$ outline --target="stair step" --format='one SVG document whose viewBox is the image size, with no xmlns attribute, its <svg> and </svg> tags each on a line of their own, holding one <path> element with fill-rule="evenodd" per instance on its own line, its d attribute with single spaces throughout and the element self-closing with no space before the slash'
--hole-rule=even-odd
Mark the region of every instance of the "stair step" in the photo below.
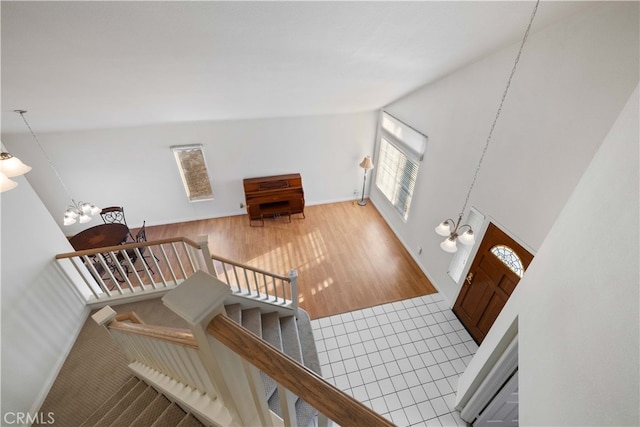
<svg viewBox="0 0 640 427">
<path fill-rule="evenodd" d="M 297 321 L 299 336 L 303 357 L 303 364 L 310 369 L 319 375 L 322 376 L 320 364 L 314 336 L 311 327 L 310 319 L 308 314 L 305 310 L 299 309 L 298 312 L 298 323 Z"/>
<path fill-rule="evenodd" d="M 89 417 L 81 426 L 92 427 L 112 408 L 135 386 L 140 383 L 139 379 L 133 376 L 121 387 L 121 388 L 108 399 L 92 414 Z"/>
<path fill-rule="evenodd" d="M 260 308 L 254 308 L 242 310 L 242 326 L 244 327 L 259 337 L 262 337 L 262 319 L 261 312 Z"/>
<path fill-rule="evenodd" d="M 302 364 L 303 362 L 301 346 L 296 320 L 294 316 L 289 316 L 280 318 L 281 331 L 282 335 L 283 351 L 292 358 Z"/>
<path fill-rule="evenodd" d="M 282 336 L 280 326 L 280 318 L 278 312 L 269 312 L 271 313 L 262 314 L 262 338 L 267 342 L 276 348 L 282 351 Z"/>
<path fill-rule="evenodd" d="M 113 406 L 107 411 L 105 415 L 94 424 L 95 427 L 106 427 L 111 426 L 114 422 L 129 405 L 148 387 L 145 383 L 139 381 L 134 387 Z"/>
<path fill-rule="evenodd" d="M 131 403 L 116 419 L 112 424 L 119 426 L 127 426 L 134 422 L 140 413 L 145 410 L 145 408 L 153 402 L 154 398 L 158 396 L 157 391 L 147 385 L 147 388 L 138 396 Z"/>
<path fill-rule="evenodd" d="M 151 426 L 154 427 L 174 427 L 178 425 L 182 420 L 186 414 L 179 406 L 172 402 L 165 410 L 161 415 Z"/>
<path fill-rule="evenodd" d="M 229 318 L 239 324 L 243 323 L 242 322 L 241 309 L 241 305 L 239 304 L 231 304 L 225 306 L 226 313 Z"/>
<path fill-rule="evenodd" d="M 279 314 L 276 312 L 269 312 L 271 313 L 262 314 L 262 336 L 264 340 L 282 352 L 282 339 L 280 327 Z M 265 392 L 267 399 L 277 390 L 277 384 L 272 378 L 261 372 L 261 376 L 263 380 Z"/>
<path fill-rule="evenodd" d="M 180 422 L 176 427 L 202 427 L 203 425 L 196 417 L 191 414 L 187 414 Z"/>
<path fill-rule="evenodd" d="M 146 427 L 150 425 L 153 421 L 159 417 L 162 413 L 171 403 L 166 397 L 160 394 L 157 394 L 153 401 L 144 409 L 129 427 Z"/>
</svg>

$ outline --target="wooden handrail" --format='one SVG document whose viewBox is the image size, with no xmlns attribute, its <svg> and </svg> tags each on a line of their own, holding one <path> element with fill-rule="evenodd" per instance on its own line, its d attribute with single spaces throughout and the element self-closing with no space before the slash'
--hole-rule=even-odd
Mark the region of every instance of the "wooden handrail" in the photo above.
<svg viewBox="0 0 640 427">
<path fill-rule="evenodd" d="M 160 326 L 132 323 L 128 323 L 119 321 L 115 321 L 106 326 L 110 329 L 117 330 L 124 332 L 156 339 L 180 345 L 197 349 L 198 345 L 191 332 L 184 329 Z"/>
<path fill-rule="evenodd" d="M 125 313 L 117 314 L 115 318 L 116 321 L 121 322 L 129 321 L 136 324 L 145 324 L 145 323 L 135 312 L 131 311 Z"/>
<path fill-rule="evenodd" d="M 282 275 L 277 274 L 255 267 L 245 264 L 240 263 L 217 255 L 211 255 L 212 260 L 221 262 L 227 264 L 243 268 L 259 273 L 279 279 L 286 281 L 290 281 L 289 277 Z"/>
<path fill-rule="evenodd" d="M 135 243 L 130 243 L 118 245 L 92 249 L 60 254 L 56 255 L 55 259 L 64 259 L 78 256 L 93 255 L 100 253 L 125 250 L 143 247 L 154 246 L 171 243 L 182 242 L 191 246 L 199 250 L 200 246 L 194 241 L 185 237 L 177 237 L 175 238 L 164 239 Z"/>
<path fill-rule="evenodd" d="M 207 332 L 236 353 L 315 408 L 343 427 L 354 426 L 394 426 L 394 424 L 326 381 L 315 373 L 292 359 L 224 315 L 217 315 L 208 325 Z"/>
</svg>

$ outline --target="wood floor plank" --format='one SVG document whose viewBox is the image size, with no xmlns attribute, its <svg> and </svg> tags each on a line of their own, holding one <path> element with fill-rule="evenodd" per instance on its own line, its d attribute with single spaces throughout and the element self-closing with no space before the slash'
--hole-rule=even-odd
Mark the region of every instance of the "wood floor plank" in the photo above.
<svg viewBox="0 0 640 427">
<path fill-rule="evenodd" d="M 279 274 L 286 274 L 292 267 L 298 270 L 299 303 L 313 319 L 436 292 L 435 289 L 371 203 L 361 207 L 354 202 L 330 203 L 305 207 L 305 219 L 298 215 L 293 215 L 290 224 L 287 218 L 266 219 L 264 227 L 250 227 L 247 215 L 242 215 L 147 227 L 148 240 L 180 236 L 195 239 L 199 236 L 208 235 L 211 253 Z"/>
</svg>

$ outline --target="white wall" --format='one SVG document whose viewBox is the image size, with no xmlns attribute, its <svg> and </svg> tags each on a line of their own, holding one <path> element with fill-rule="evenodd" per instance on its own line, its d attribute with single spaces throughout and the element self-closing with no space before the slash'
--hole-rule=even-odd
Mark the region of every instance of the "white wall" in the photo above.
<svg viewBox="0 0 640 427">
<path fill-rule="evenodd" d="M 640 374 L 639 337 L 640 232 L 638 220 L 640 216 L 639 151 L 639 94 L 637 88 L 595 156 L 540 248 L 532 263 L 458 383 L 458 403 L 463 405 L 515 332 L 519 337 L 519 419 L 521 425 L 544 426 L 570 425 L 581 426 L 636 426 L 640 424 L 639 401 Z M 613 229 L 609 226 L 613 218 L 615 225 Z"/>
<path fill-rule="evenodd" d="M 16 418 L 7 412 L 28 412 L 32 414 L 39 408 L 87 316 L 88 312 L 76 291 L 70 288 L 55 265 L 54 254 L 72 251 L 70 244 L 24 177 L 13 178 L 19 182 L 18 187 L 1 195 L 1 326 L 2 330 L 1 369 L 1 408 L 3 416 L 7 414 L 8 418 L 0 420 L 0 424 L 11 423 Z"/>
<path fill-rule="evenodd" d="M 527 276 L 520 302 L 519 319 L 520 353 L 520 415 L 524 425 L 640 425 L 639 290 L 640 280 L 639 187 L 639 99 L 637 88 L 627 106 L 609 134 L 542 245 Z M 608 225 L 614 219 L 614 232 Z"/>
<path fill-rule="evenodd" d="M 244 199 L 242 178 L 297 172 L 301 172 L 307 205 L 355 198 L 354 189 L 362 190 L 362 170 L 357 166 L 363 157 L 372 152 L 377 117 L 374 113 L 277 119 L 180 123 L 134 128 L 48 134 L 38 134 L 37 129 L 37 112 L 29 112 L 28 118 L 46 152 L 72 195 L 78 199 L 90 201 L 102 207 L 114 205 L 124 205 L 129 226 L 139 226 L 144 219 L 151 225 L 246 213 L 240 206 Z M 68 198 L 57 178 L 30 135 L 3 135 L 3 140 L 9 151 L 34 168 L 27 178 L 61 227 L 62 214 L 67 204 Z M 216 200 L 192 203 L 187 200 L 170 146 L 196 143 L 203 145 Z M 94 223 L 65 227 L 65 234 L 72 235 Z"/>
<path fill-rule="evenodd" d="M 596 3 L 577 15 L 545 29 L 538 29 L 535 24 L 522 56 L 469 204 L 495 221 L 527 247 L 537 250 L 573 189 L 638 81 L 638 2 Z M 518 49 L 518 43 L 464 68 L 389 105 L 386 110 L 429 136 L 426 154 L 422 162 L 409 219 L 405 224 L 376 188 L 372 187 L 371 198 L 437 288 L 453 304 L 460 288 L 446 273 L 452 256 L 439 249 L 440 238 L 432 229 L 445 218 L 456 218 L 461 209 Z M 528 18 L 523 16 L 523 32 Z M 416 252 L 419 246 L 423 248 L 421 256 Z"/>
</svg>

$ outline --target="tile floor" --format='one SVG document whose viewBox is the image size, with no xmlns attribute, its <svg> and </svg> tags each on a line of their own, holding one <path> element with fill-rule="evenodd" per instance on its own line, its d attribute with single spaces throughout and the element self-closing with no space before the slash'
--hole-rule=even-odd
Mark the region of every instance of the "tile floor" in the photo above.
<svg viewBox="0 0 640 427">
<path fill-rule="evenodd" d="M 391 421 L 398 426 L 467 426 L 453 407 L 458 379 L 478 347 L 438 293 L 313 320 L 311 324 L 316 342 L 323 376 L 337 387 L 351 395 Z"/>
</svg>

